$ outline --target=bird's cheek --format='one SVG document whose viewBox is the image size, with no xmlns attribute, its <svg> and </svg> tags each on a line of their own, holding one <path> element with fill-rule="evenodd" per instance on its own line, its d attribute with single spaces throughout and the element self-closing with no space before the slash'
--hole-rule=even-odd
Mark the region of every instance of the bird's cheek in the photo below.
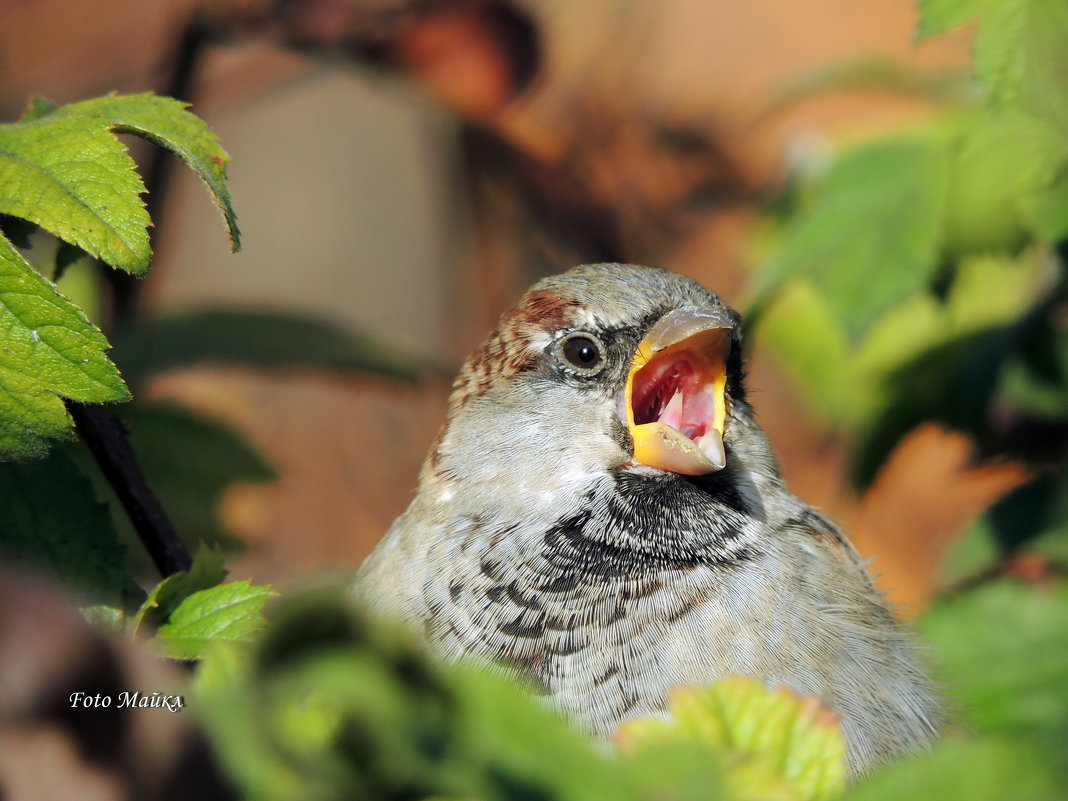
<svg viewBox="0 0 1068 801">
<path fill-rule="evenodd" d="M 610 419 L 610 425 L 609 434 L 612 439 L 619 447 L 625 456 L 625 461 L 633 457 L 634 449 L 634 440 L 626 424 L 617 416 L 613 415 Z"/>
</svg>

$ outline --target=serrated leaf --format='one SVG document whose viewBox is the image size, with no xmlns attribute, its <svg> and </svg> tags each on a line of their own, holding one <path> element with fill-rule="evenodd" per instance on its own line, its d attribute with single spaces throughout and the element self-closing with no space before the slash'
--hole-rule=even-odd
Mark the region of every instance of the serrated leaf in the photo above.
<svg viewBox="0 0 1068 801">
<path fill-rule="evenodd" d="M 723 679 L 708 687 L 682 688 L 672 691 L 669 700 L 669 718 L 630 721 L 621 727 L 618 737 L 625 749 L 636 750 L 658 743 L 697 742 L 710 747 L 713 751 L 734 756 L 736 761 L 729 768 L 728 786 L 736 797 L 766 797 L 770 791 L 777 797 L 795 797 L 803 799 L 827 799 L 839 794 L 844 787 L 846 775 L 845 748 L 837 717 L 816 699 L 803 699 L 785 688 L 768 690 L 756 679 L 735 676 Z"/>
<path fill-rule="evenodd" d="M 931 137 L 902 139 L 865 144 L 841 155 L 814 189 L 812 200 L 786 227 L 774 267 L 779 278 L 806 277 L 821 286 L 827 303 L 854 342 L 883 313 L 927 285 L 937 264 L 939 225 L 946 194 L 948 155 L 944 142 Z"/>
<path fill-rule="evenodd" d="M 1014 109 L 1031 114 L 1055 127 L 1062 137 L 1068 135 L 1068 4 L 1049 0 L 999 0 L 988 5 L 975 44 L 975 72 L 994 108 Z"/>
<path fill-rule="evenodd" d="M 89 402 L 124 400 L 130 395 L 117 370 L 104 353 L 109 345 L 100 330 L 90 323 L 78 308 L 56 291 L 55 287 L 32 268 L 4 237 L 0 237 L 0 460 L 33 458 L 44 452 L 47 438 L 70 435 L 72 425 L 60 397 Z"/>
<path fill-rule="evenodd" d="M 178 572 L 167 577 L 153 588 L 133 619 L 131 625 L 132 632 L 136 632 L 144 622 L 152 626 L 162 625 L 185 598 L 196 592 L 214 587 L 222 583 L 228 572 L 224 566 L 222 550 L 201 543 L 190 570 Z"/>
<path fill-rule="evenodd" d="M 25 218 L 111 265 L 139 276 L 149 269 L 151 254 L 147 229 L 149 221 L 141 196 L 145 190 L 135 165 L 115 133 L 132 133 L 170 150 L 187 162 L 204 180 L 224 215 L 234 249 L 239 249 L 239 235 L 225 179 L 226 154 L 204 122 L 185 110 L 185 105 L 172 99 L 145 94 L 124 96 L 112 95 L 56 108 L 31 108 L 19 123 L 0 126 L 0 212 Z"/>
<path fill-rule="evenodd" d="M 213 643 L 245 641 L 266 623 L 261 611 L 263 606 L 275 593 L 270 586 L 253 586 L 248 579 L 221 585 L 198 591 L 188 596 L 171 612 L 168 622 L 159 629 L 155 640 L 166 655 L 172 658 L 190 660 L 199 658 Z"/>
<path fill-rule="evenodd" d="M 140 196 L 146 190 L 124 145 L 111 133 L 108 121 L 98 116 L 63 115 L 58 111 L 30 121 L 0 126 L 0 212 L 22 217 L 114 266 L 138 275 L 148 270 L 151 254 L 146 227 L 150 221 Z"/>
<path fill-rule="evenodd" d="M 47 458 L 24 464 L 0 464 L 0 552 L 5 558 L 51 574 L 84 597 L 79 600 L 86 605 L 104 604 L 113 607 L 121 606 L 125 584 L 125 548 L 119 543 L 107 507 L 97 501 L 91 484 L 62 452 L 54 451 Z"/>
<path fill-rule="evenodd" d="M 52 118 L 96 117 L 107 121 L 112 131 L 136 135 L 172 152 L 194 170 L 207 187 L 224 219 L 233 251 L 241 250 L 240 235 L 230 193 L 226 183 L 226 167 L 231 157 L 220 147 L 218 138 L 204 121 L 187 110 L 190 105 L 172 98 L 143 93 L 134 95 L 109 95 L 61 107 L 50 114 Z"/>
<path fill-rule="evenodd" d="M 226 424 L 183 407 L 168 403 L 133 403 L 117 411 L 129 429 L 130 441 L 144 474 L 153 487 L 176 528 L 193 547 L 197 540 L 232 548 L 241 544 L 225 528 L 219 517 L 219 505 L 225 490 L 237 482 L 261 483 L 275 479 L 278 475 L 257 449 Z"/>
<path fill-rule="evenodd" d="M 918 5 L 920 14 L 917 26 L 917 38 L 921 39 L 943 33 L 981 15 L 987 6 L 988 0 L 920 0 Z"/>
<path fill-rule="evenodd" d="M 274 368 L 314 367 L 337 371 L 358 371 L 412 381 L 427 370 L 427 365 L 369 337 L 323 321 L 285 313 L 215 309 L 142 321 L 134 328 L 115 335 L 115 359 L 131 382 L 141 381 L 151 375 L 178 367 L 206 363 Z"/>
</svg>

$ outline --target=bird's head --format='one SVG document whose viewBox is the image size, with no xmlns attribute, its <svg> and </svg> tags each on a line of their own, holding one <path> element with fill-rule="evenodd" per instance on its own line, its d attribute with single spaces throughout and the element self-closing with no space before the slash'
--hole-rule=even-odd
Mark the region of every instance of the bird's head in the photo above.
<svg viewBox="0 0 1068 801">
<path fill-rule="evenodd" d="M 448 423 L 427 465 L 437 472 L 482 481 L 506 474 L 550 483 L 561 476 L 598 472 L 657 472 L 699 476 L 722 470 L 732 459 L 733 427 L 749 426 L 749 411 L 744 398 L 737 314 L 712 293 L 690 279 L 660 269 L 616 264 L 581 266 L 535 284 L 466 363 L 454 386 Z"/>
</svg>

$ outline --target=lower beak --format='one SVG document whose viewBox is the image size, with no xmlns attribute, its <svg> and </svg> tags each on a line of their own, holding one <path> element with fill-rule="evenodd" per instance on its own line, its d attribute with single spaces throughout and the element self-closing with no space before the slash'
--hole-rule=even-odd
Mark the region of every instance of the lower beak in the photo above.
<svg viewBox="0 0 1068 801">
<path fill-rule="evenodd" d="M 624 396 L 625 420 L 634 442 L 634 460 L 645 465 L 680 474 L 701 475 L 722 469 L 726 463 L 723 439 L 726 410 L 725 400 L 726 362 L 730 347 L 733 321 L 721 312 L 697 308 L 681 308 L 668 313 L 658 321 L 638 347 L 628 375 Z"/>
</svg>

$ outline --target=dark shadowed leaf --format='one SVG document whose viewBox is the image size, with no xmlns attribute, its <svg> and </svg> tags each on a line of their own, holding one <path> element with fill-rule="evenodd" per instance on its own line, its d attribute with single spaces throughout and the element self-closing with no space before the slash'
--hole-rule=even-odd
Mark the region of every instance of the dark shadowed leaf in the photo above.
<svg viewBox="0 0 1068 801">
<path fill-rule="evenodd" d="M 115 335 L 115 359 L 128 379 L 135 383 L 165 370 L 197 364 L 219 364 L 281 369 L 307 367 L 338 371 L 364 372 L 413 381 L 427 369 L 427 365 L 368 337 L 323 321 L 279 312 L 228 310 L 207 310 L 143 321 L 134 328 Z"/>
<path fill-rule="evenodd" d="M 274 470 L 243 437 L 224 424 L 171 404 L 146 404 L 136 403 L 120 409 L 120 415 L 129 428 L 131 442 L 146 477 L 156 492 L 179 534 L 192 546 L 199 540 L 212 544 L 235 546 L 240 544 L 225 529 L 219 518 L 219 503 L 226 488 L 237 482 L 267 482 L 277 477 Z"/>
<path fill-rule="evenodd" d="M 114 607 L 122 606 L 125 571 L 125 547 L 119 543 L 107 507 L 96 499 L 92 485 L 62 451 L 56 450 L 44 459 L 25 464 L 0 464 L 0 550 L 6 558 L 53 575 L 78 594 L 85 605 L 103 604 Z"/>
<path fill-rule="evenodd" d="M 241 659 L 229 649 L 214 650 L 203 662 L 197 681 L 197 706 L 230 773 L 246 796 L 269 801 L 293 798 L 351 801 L 432 797 L 458 799 L 556 801 L 637 801 L 624 768 L 503 677 L 461 666 L 446 668 L 428 656 L 404 633 L 358 617 L 347 600 L 331 590 L 285 599 L 272 613 L 270 626 L 250 659 Z M 704 796 L 666 794 L 661 798 L 719 798 L 718 775 L 705 771 Z"/>
<path fill-rule="evenodd" d="M 36 225 L 24 219 L 0 213 L 0 234 L 6 237 L 16 248 L 27 249 L 32 246 L 31 236 L 38 230 Z"/>
<path fill-rule="evenodd" d="M 871 483 L 893 449 L 908 432 L 925 421 L 938 422 L 951 429 L 970 433 L 987 452 L 995 447 L 989 427 L 988 410 L 997 385 L 999 368 L 1014 339 L 1012 327 L 997 327 L 970 334 L 932 348 L 886 376 L 886 401 L 868 428 L 860 433 L 853 454 L 852 479 L 857 487 L 866 487 Z"/>
</svg>

